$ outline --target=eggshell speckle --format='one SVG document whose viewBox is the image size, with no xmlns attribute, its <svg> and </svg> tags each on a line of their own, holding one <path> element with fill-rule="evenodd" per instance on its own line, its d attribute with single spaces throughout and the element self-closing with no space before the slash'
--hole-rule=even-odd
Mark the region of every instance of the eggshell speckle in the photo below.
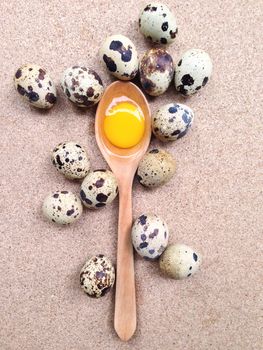
<svg viewBox="0 0 263 350">
<path fill-rule="evenodd" d="M 190 49 L 184 53 L 175 68 L 175 86 L 177 91 L 186 96 L 192 95 L 198 91 L 206 85 L 210 78 L 212 73 L 212 62 L 210 56 L 205 51 L 198 49 Z"/>
<path fill-rule="evenodd" d="M 177 279 L 183 279 L 189 277 L 197 272 L 201 263 L 201 256 L 194 250 L 188 246 L 183 244 L 170 244 L 167 248 L 163 254 L 160 259 L 160 268 L 163 273 L 172 278 Z"/>
<path fill-rule="evenodd" d="M 160 140 L 164 142 L 177 140 L 185 135 L 192 124 L 194 118 L 194 114 L 191 108 L 185 105 L 177 103 L 171 103 L 161 106 L 153 116 L 152 121 L 152 130 L 155 136 Z"/>
<path fill-rule="evenodd" d="M 147 259 L 156 259 L 162 254 L 166 247 L 168 243 L 169 231 L 167 225 L 161 218 L 156 215 L 141 215 L 134 223 L 132 227 L 132 242 L 135 249 L 138 254 L 143 257 Z"/>
<path fill-rule="evenodd" d="M 133 79 L 136 75 L 138 70 L 138 64 L 139 64 L 137 51 L 134 44 L 130 39 L 123 35 L 117 34 L 109 37 L 105 40 L 100 49 L 99 54 L 101 60 L 109 72 L 109 73 L 122 80 L 129 80 Z"/>
<path fill-rule="evenodd" d="M 109 204 L 117 197 L 118 191 L 117 181 L 114 175 L 111 171 L 107 170 L 96 170 L 89 173 L 82 182 L 80 194 L 83 204 L 87 207 L 91 209 L 97 209 L 103 207 L 108 204 Z"/>
<path fill-rule="evenodd" d="M 80 276 L 80 283 L 81 287 L 84 291 L 86 293 L 91 297 L 98 298 L 104 296 L 111 288 L 114 284 L 115 278 L 115 270 L 111 262 L 108 258 L 101 254 L 100 254 L 93 257 L 86 262 L 81 271 Z"/>
<path fill-rule="evenodd" d="M 68 99 L 79 107 L 89 107 L 93 106 L 98 103 L 102 96 L 104 89 L 102 81 L 99 75 L 94 71 L 86 67 L 80 66 L 74 66 L 65 70 L 61 79 L 61 86 Z"/>
<path fill-rule="evenodd" d="M 55 191 L 57 192 L 50 193 L 45 199 L 43 203 L 42 210 L 45 217 L 49 220 L 58 224 L 64 225 L 73 223 L 81 216 L 82 212 L 82 205 L 80 200 L 74 193 L 67 191 Z"/>
<path fill-rule="evenodd" d="M 143 89 L 150 95 L 154 96 L 158 96 L 164 93 L 168 88 L 170 84 L 173 79 L 174 73 L 174 67 L 173 60 L 170 54 L 165 50 L 161 48 L 155 48 L 146 52 L 142 58 L 140 64 L 139 69 L 140 75 L 140 79 Z"/>
<path fill-rule="evenodd" d="M 56 100 L 56 90 L 55 86 L 53 82 L 46 72 L 46 70 L 39 66 L 34 64 L 25 64 L 18 69 L 15 74 L 14 81 L 15 87 L 18 92 L 23 98 L 25 100 L 35 107 L 43 109 L 49 109 L 55 104 Z"/>
<path fill-rule="evenodd" d="M 56 168 L 59 173 L 63 174 L 66 178 L 71 179 L 80 179 L 86 176 L 90 169 L 90 161 L 85 150 L 84 150 L 82 146 L 75 142 L 65 142 L 57 145 L 53 150 L 51 159 L 53 164 Z"/>
<path fill-rule="evenodd" d="M 175 16 L 174 15 L 167 6 L 161 3 L 157 3 L 153 2 L 155 3 L 148 4 L 143 10 L 140 16 L 139 21 L 139 27 L 141 32 L 146 38 L 150 40 L 154 43 L 167 44 L 171 44 L 175 40 L 178 30 Z"/>
<path fill-rule="evenodd" d="M 172 177 L 175 172 L 176 167 L 175 162 L 171 154 L 166 151 L 159 149 L 153 149 L 146 153 L 140 163 L 137 172 L 137 177 L 139 181 L 143 186 L 150 187 L 156 187 L 164 184 L 168 182 Z"/>
</svg>

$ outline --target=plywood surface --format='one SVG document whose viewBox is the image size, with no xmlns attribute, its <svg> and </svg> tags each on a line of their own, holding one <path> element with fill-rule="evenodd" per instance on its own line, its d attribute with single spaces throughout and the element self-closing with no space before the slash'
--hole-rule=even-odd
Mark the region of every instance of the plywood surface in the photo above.
<svg viewBox="0 0 263 350">
<path fill-rule="evenodd" d="M 194 247 L 203 254 L 203 264 L 199 273 L 187 280 L 178 282 L 164 278 L 159 272 L 158 264 L 144 261 L 137 256 L 135 262 L 137 287 L 138 329 L 133 339 L 126 344 L 119 341 L 113 329 L 114 292 L 98 300 L 88 298 L 79 287 L 79 271 L 88 257 L 97 253 L 104 253 L 115 262 L 118 201 L 104 209 L 94 212 L 86 210 L 80 220 L 70 227 L 58 227 L 44 220 L 41 213 L 41 202 L 50 190 L 66 189 L 78 192 L 80 184 L 66 180 L 56 172 L 50 161 L 50 150 L 60 141 L 75 140 L 86 147 L 91 158 L 93 169 L 106 166 L 95 143 L 94 132 L 94 110 L 80 111 L 69 104 L 59 88 L 58 104 L 49 112 L 41 112 L 30 107 L 22 101 L 14 89 L 12 79 L 17 67 L 26 62 L 36 63 L 46 68 L 57 85 L 64 69 L 73 64 L 84 64 L 96 70 L 107 86 L 112 80 L 98 61 L 97 52 L 102 41 L 108 34 L 121 33 L 132 38 L 141 56 L 149 46 L 138 31 L 138 14 L 146 3 L 140 0 L 136 1 L 37 1 L 3 0 L 0 5 L 1 18 L 0 27 L 1 44 L 0 63 L 0 143 L 1 149 L 0 196 L 0 350 L 87 350 L 91 349 L 176 350 L 260 350 L 262 345 L 262 193 L 262 83 L 262 2 L 257 0 L 197 1 L 166 1 L 178 18 L 179 32 L 177 40 L 169 49 L 176 62 L 185 50 L 192 47 L 206 49 L 214 62 L 214 76 L 205 89 L 186 101 L 195 112 L 195 122 L 189 134 L 177 142 L 163 146 L 177 159 L 177 173 L 167 186 L 148 191 L 136 183 L 134 187 L 134 217 L 142 213 L 156 213 L 166 220 L 171 232 L 171 242 L 181 242 Z M 149 99 L 152 111 L 165 102 L 183 102 L 171 86 L 167 94 L 155 99 Z M 152 145 L 161 145 L 155 140 Z"/>
</svg>

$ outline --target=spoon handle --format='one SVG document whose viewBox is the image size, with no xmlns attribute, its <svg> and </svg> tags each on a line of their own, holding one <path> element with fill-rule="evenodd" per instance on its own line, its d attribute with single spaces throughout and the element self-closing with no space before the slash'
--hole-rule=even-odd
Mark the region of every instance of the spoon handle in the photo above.
<svg viewBox="0 0 263 350">
<path fill-rule="evenodd" d="M 114 326 L 119 338 L 125 341 L 130 339 L 135 331 L 136 327 L 136 310 L 135 287 L 134 264 L 133 249 L 131 239 L 132 213 L 132 183 L 119 183 L 119 212 L 118 235 L 117 260 L 117 273 L 116 288 L 115 307 Z"/>
</svg>

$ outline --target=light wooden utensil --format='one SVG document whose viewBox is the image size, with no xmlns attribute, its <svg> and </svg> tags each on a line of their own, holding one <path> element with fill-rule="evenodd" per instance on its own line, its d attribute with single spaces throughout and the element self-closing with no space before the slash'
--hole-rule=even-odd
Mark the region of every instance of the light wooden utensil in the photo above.
<svg viewBox="0 0 263 350">
<path fill-rule="evenodd" d="M 117 260 L 117 269 L 116 290 L 115 305 L 114 326 L 117 333 L 120 338 L 125 341 L 129 340 L 135 332 L 136 326 L 136 308 L 135 287 L 134 266 L 133 249 L 131 239 L 132 213 L 132 185 L 134 176 L 139 163 L 146 151 L 149 145 L 151 134 L 151 118 L 149 106 L 145 97 L 139 88 L 131 82 L 125 82 L 117 81 L 108 86 L 98 106 L 96 114 L 95 127 L 96 141 L 104 157 L 117 179 L 119 190 L 119 210 L 118 233 Z M 131 148 L 125 149 L 118 148 L 110 143 L 105 136 L 103 125 L 105 114 L 108 107 L 114 98 L 122 97 L 123 96 L 127 97 L 135 102 L 141 109 L 144 115 L 145 121 L 145 130 L 144 135 L 140 143 Z"/>
</svg>

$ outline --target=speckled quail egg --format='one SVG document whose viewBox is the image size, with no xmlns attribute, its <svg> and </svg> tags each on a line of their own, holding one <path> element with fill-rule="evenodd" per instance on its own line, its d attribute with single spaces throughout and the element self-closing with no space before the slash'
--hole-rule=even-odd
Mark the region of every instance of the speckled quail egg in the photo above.
<svg viewBox="0 0 263 350">
<path fill-rule="evenodd" d="M 104 296 L 111 288 L 114 284 L 115 280 L 115 271 L 114 267 L 109 259 L 103 255 L 99 254 L 91 258 L 86 262 L 81 271 L 80 276 L 80 283 L 81 287 L 84 291 L 86 293 L 91 297 L 98 298 Z"/>
<path fill-rule="evenodd" d="M 170 103 L 162 106 L 157 111 L 153 116 L 152 121 L 152 130 L 154 134 L 159 140 L 164 141 L 173 141 L 178 139 L 184 136 L 187 132 L 189 128 L 192 124 L 194 118 L 194 114 L 191 108 L 183 104 L 175 103 Z"/>
<path fill-rule="evenodd" d="M 100 58 L 109 72 L 110 73 L 119 79 L 124 80 L 129 80 L 133 79 L 136 75 L 138 70 L 138 55 L 135 46 L 131 40 L 125 36 L 119 34 L 113 35 L 107 38 L 101 47 L 99 53 Z"/>
<path fill-rule="evenodd" d="M 74 66 L 65 70 L 61 79 L 61 85 L 62 89 L 67 96 L 69 100 L 75 104 L 79 107 L 90 107 L 98 103 L 102 96 L 104 89 L 102 81 L 100 77 L 94 70 L 81 66 Z"/>
<path fill-rule="evenodd" d="M 82 205 L 80 199 L 73 193 L 69 191 L 55 191 L 57 192 L 50 193 L 45 199 L 43 203 L 42 210 L 45 217 L 49 220 L 58 224 L 64 225 L 73 223 L 75 221 L 81 216 L 82 212 Z"/>
<path fill-rule="evenodd" d="M 167 225 L 161 218 L 156 215 L 141 215 L 134 223 L 132 227 L 132 233 L 131 231 L 133 245 L 137 253 L 141 256 L 147 259 L 156 259 L 162 254 L 166 247 L 168 243 L 169 231 Z"/>
<path fill-rule="evenodd" d="M 197 272 L 201 263 L 201 256 L 188 246 L 183 244 L 170 244 L 167 248 L 161 257 L 159 262 L 161 271 L 168 276 L 175 279 L 183 279 L 189 277 Z"/>
<path fill-rule="evenodd" d="M 137 177 L 139 181 L 143 186 L 150 187 L 156 187 L 164 184 L 168 182 L 171 178 L 175 172 L 175 161 L 170 153 L 166 151 L 159 149 L 152 149 L 151 151 L 147 152 L 139 164 L 137 171 Z"/>
<path fill-rule="evenodd" d="M 166 5 L 159 3 L 151 3 L 146 6 L 142 12 L 139 19 L 139 27 L 141 32 L 144 36 L 150 40 L 155 43 L 167 44 L 171 44 L 175 40 L 178 30 L 175 16 Z"/>
<path fill-rule="evenodd" d="M 111 171 L 107 170 L 96 170 L 89 173 L 82 182 L 80 194 L 83 203 L 87 208 L 97 209 L 106 205 L 112 202 L 118 194 L 118 190 L 117 181 L 114 175 Z"/>
<path fill-rule="evenodd" d="M 154 96 L 158 96 L 164 93 L 168 88 L 174 76 L 174 67 L 173 60 L 170 54 L 165 50 L 161 48 L 153 48 L 146 52 L 142 58 L 139 67 L 140 79 L 143 89 L 150 95 Z"/>
<path fill-rule="evenodd" d="M 56 100 L 56 89 L 54 84 L 51 79 L 47 74 L 45 70 L 39 66 L 34 64 L 25 64 L 16 71 L 14 79 L 15 87 L 19 94 L 28 102 L 35 107 L 43 109 L 49 109 L 55 104 Z"/>
<path fill-rule="evenodd" d="M 206 85 L 211 76 L 212 72 L 212 62 L 210 56 L 205 51 L 198 49 L 190 49 L 184 53 L 175 68 L 175 86 L 177 91 L 186 96 L 192 95 Z"/>
<path fill-rule="evenodd" d="M 71 179 L 80 179 L 85 177 L 88 173 L 90 169 L 90 161 L 85 150 L 84 150 L 82 146 L 75 142 L 63 142 L 65 143 L 60 143 L 53 149 L 51 159 L 52 157 L 52 162 L 58 171 L 58 172 L 63 174 L 66 178 Z"/>
</svg>

